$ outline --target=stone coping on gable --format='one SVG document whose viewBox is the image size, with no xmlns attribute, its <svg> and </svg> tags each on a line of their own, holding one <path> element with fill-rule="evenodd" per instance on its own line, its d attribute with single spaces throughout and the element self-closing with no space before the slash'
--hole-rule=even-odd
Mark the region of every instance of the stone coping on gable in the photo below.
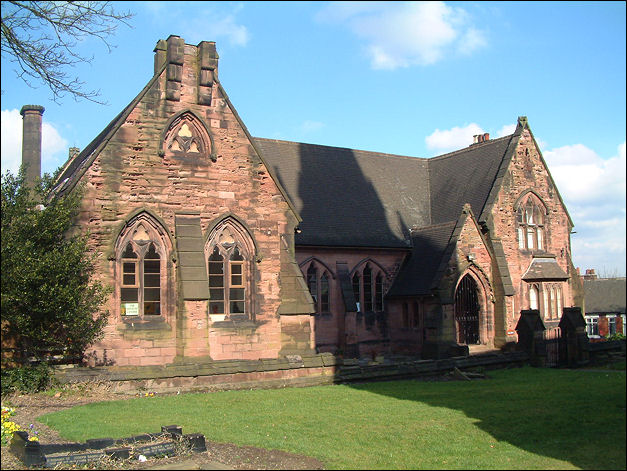
<svg viewBox="0 0 627 471">
<path fill-rule="evenodd" d="M 244 389 L 255 389 L 308 386 L 364 381 L 403 379 L 437 375 L 451 372 L 454 368 L 465 369 L 478 367 L 499 368 L 524 365 L 528 360 L 528 355 L 523 352 L 495 352 L 436 360 L 422 360 L 412 357 L 379 357 L 377 361 L 343 359 L 328 353 L 304 355 L 287 355 L 281 358 L 254 360 L 226 360 L 197 363 L 190 362 L 160 366 L 126 367 L 105 366 L 101 367 L 82 367 L 55 369 L 55 376 L 62 383 L 111 383 L 111 391 L 123 393 L 145 390 L 164 393 Z"/>
</svg>

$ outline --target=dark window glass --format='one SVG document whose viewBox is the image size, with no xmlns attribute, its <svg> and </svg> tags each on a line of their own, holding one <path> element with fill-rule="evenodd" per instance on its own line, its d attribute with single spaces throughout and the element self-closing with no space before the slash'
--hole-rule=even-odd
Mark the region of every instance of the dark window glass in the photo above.
<svg viewBox="0 0 627 471">
<path fill-rule="evenodd" d="M 360 286 L 360 278 L 358 273 L 355 273 L 352 278 L 352 284 L 355 301 L 357 305 L 357 311 L 361 313 L 360 300 L 361 295 Z"/>
<path fill-rule="evenodd" d="M 327 273 L 326 272 L 321 276 L 320 287 L 320 312 L 330 312 L 329 297 L 329 282 Z"/>
<path fill-rule="evenodd" d="M 209 287 L 210 295 L 209 312 L 212 314 L 224 314 L 224 301 L 225 297 L 224 288 L 224 260 L 217 247 L 215 247 L 208 260 L 209 278 Z"/>
<path fill-rule="evenodd" d="M 316 306 L 316 309 L 319 313 L 318 298 L 317 273 L 317 270 L 313 263 L 309 267 L 307 271 L 307 283 L 309 291 L 311 295 Z"/>
<path fill-rule="evenodd" d="M 383 279 L 380 273 L 376 275 L 375 288 L 375 310 L 379 312 L 383 311 Z"/>
<path fill-rule="evenodd" d="M 363 271 L 364 303 L 364 308 L 366 312 L 373 311 L 373 301 L 372 272 L 370 266 L 367 264 Z"/>
</svg>

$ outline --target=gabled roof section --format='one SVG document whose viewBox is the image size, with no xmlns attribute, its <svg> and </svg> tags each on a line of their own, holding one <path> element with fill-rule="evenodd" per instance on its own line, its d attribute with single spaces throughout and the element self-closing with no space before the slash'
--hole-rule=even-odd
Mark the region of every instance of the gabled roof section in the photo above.
<svg viewBox="0 0 627 471">
<path fill-rule="evenodd" d="M 59 195 L 71 190 L 89 167 L 106 144 L 115 133 L 124 123 L 129 115 L 158 79 L 165 69 L 166 63 L 161 68 L 133 100 L 111 121 L 95 139 L 77 155 L 67 161 L 57 179 L 57 182 L 53 190 L 53 195 Z"/>
<path fill-rule="evenodd" d="M 542 155 L 542 153 L 528 124 L 527 116 L 520 116 L 517 122 L 517 126 L 513 135 L 509 136 L 511 138 L 499 168 L 485 204 L 482 210 L 479 214 L 479 221 L 484 222 L 490 212 L 492 206 L 495 202 L 502 185 L 503 179 L 506 173 L 510 163 L 513 157 L 522 132 L 526 129 L 529 131 L 542 163 L 546 169 L 549 179 L 568 218 L 570 226 L 573 227 L 574 225 L 549 169 Z"/>
<path fill-rule="evenodd" d="M 310 144 L 259 138 L 255 138 L 256 144 L 294 203 L 303 220 L 300 226 L 301 233 L 296 235 L 296 245 L 324 246 L 410 248 L 409 233 L 412 225 L 425 226 L 429 224 L 429 186 L 427 160 L 418 158 Z"/>
<path fill-rule="evenodd" d="M 224 99 L 227 103 L 231 111 L 247 137 L 256 154 L 267 170 L 299 223 L 303 221 L 293 201 L 281 182 L 277 177 L 276 172 L 264 157 L 257 143 L 248 130 L 245 124 L 236 110 L 221 83 L 216 77 L 215 79 L 219 89 Z"/>
<path fill-rule="evenodd" d="M 446 254 L 450 252 L 450 244 L 454 245 L 453 234 L 457 225 L 457 221 L 442 224 L 426 226 L 412 231 L 413 250 L 401 268 L 393 285 L 388 292 L 388 297 L 407 296 L 417 296 L 433 294 L 432 288 L 436 285 L 439 271 L 443 262 L 446 258 Z"/>
<path fill-rule="evenodd" d="M 550 181 L 566 214 L 571 228 L 575 226 L 570 215 L 552 176 L 549 169 L 543 156 L 540 148 L 536 141 L 532 131 L 528 124 L 527 118 L 523 116 L 518 118 L 517 132 L 519 128 L 528 129 L 535 146 L 538 151 L 539 156 L 547 172 Z"/>
<path fill-rule="evenodd" d="M 52 196 L 62 194 L 72 189 L 113 135 L 125 122 L 129 115 L 167 68 L 167 63 L 164 63 L 138 95 L 115 117 L 93 141 L 81 152 L 66 162 L 58 178 Z M 300 216 L 289 196 L 277 178 L 273 170 L 264 159 L 256 144 L 217 77 L 213 77 L 222 96 L 247 137 L 257 156 L 267 169 L 297 220 L 301 221 Z"/>
<path fill-rule="evenodd" d="M 620 278 L 604 278 L 592 280 L 583 280 L 584 287 L 585 305 L 586 314 L 615 313 L 625 314 L 626 310 L 626 287 L 627 285 L 625 276 Z"/>
<path fill-rule="evenodd" d="M 547 256 L 542 256 L 534 257 L 526 271 L 522 277 L 523 280 L 528 282 L 533 281 L 564 281 L 569 279 L 569 277 L 558 264 L 554 256 L 545 255 Z"/>
<path fill-rule="evenodd" d="M 429 173 L 431 192 L 431 224 L 437 224 L 457 219 L 462 207 L 467 203 L 471 206 L 474 214 L 481 215 L 485 206 L 499 171 L 510 147 L 514 134 L 500 138 L 485 141 L 451 153 L 429 159 Z"/>
</svg>

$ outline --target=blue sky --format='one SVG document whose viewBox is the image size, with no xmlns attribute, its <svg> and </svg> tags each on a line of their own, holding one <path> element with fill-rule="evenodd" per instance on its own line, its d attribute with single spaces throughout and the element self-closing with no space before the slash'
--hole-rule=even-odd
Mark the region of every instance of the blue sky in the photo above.
<svg viewBox="0 0 627 471">
<path fill-rule="evenodd" d="M 511 133 L 518 116 L 526 115 L 576 227 L 572 239 L 574 264 L 582 269 L 595 268 L 600 274 L 625 276 L 625 179 L 626 53 L 625 2 L 179 2 L 114 2 L 116 9 L 135 12 L 130 28 L 121 25 L 111 41 L 117 47 L 110 53 L 98 40 L 86 40 L 79 45 L 81 53 L 94 57 L 93 61 L 69 71 L 79 74 L 87 89 L 98 89 L 107 106 L 65 97 L 58 105 L 44 86 L 32 89 L 15 78 L 14 65 L 2 56 L 2 171 L 18 169 L 21 149 L 21 105 L 38 104 L 45 106 L 43 171 L 52 172 L 65 161 L 69 146 L 84 148 L 141 90 L 153 73 L 153 50 L 156 42 L 174 33 L 192 45 L 204 40 L 215 41 L 220 55 L 219 78 L 252 135 L 427 158 L 470 145 L 474 133 L 489 132 L 493 138 Z"/>
</svg>

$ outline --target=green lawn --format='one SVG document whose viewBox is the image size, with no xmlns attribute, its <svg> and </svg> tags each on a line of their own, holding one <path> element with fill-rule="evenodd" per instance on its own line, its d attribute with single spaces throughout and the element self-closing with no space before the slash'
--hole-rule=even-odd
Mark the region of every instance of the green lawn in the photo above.
<svg viewBox="0 0 627 471">
<path fill-rule="evenodd" d="M 58 430 L 68 440 L 83 441 L 89 438 L 110 437 L 116 438 L 160 430 L 161 425 L 178 424 L 185 433 L 201 432 L 209 441 L 228 442 L 305 454 L 322 460 L 328 468 L 343 469 L 625 469 L 625 373 L 620 371 L 598 372 L 522 368 L 489 372 L 490 380 L 466 382 L 442 382 L 402 381 L 273 390 L 233 391 L 143 398 L 86 405 L 42 416 L 38 419 Z"/>
</svg>

